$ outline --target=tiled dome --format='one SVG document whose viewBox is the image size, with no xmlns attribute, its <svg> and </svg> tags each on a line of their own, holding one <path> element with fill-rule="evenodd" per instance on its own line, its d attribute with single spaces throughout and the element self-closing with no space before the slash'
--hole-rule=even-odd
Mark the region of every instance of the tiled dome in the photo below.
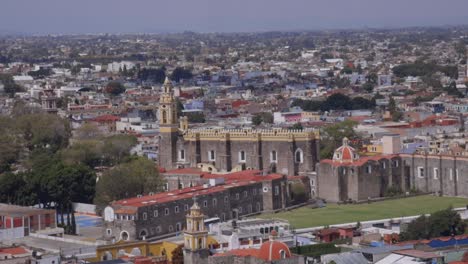
<svg viewBox="0 0 468 264">
<path fill-rule="evenodd" d="M 358 154 L 357 154 L 355 149 L 349 146 L 349 141 L 347 137 L 343 138 L 343 145 L 337 149 L 335 151 L 333 157 L 333 161 L 344 162 L 342 163 L 348 162 L 352 162 L 358 160 L 359 158 Z"/>
</svg>

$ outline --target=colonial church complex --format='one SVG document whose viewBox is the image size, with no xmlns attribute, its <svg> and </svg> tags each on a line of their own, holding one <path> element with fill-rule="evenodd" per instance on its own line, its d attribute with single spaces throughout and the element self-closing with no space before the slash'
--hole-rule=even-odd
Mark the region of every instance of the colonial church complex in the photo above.
<svg viewBox="0 0 468 264">
<path fill-rule="evenodd" d="M 196 167 L 201 168 L 205 171 L 226 173 L 249 169 L 257 170 L 288 175 L 305 175 L 315 170 L 315 166 L 318 162 L 319 138 L 318 130 L 286 130 L 282 129 L 264 130 L 242 129 L 233 130 L 225 129 L 207 129 L 193 130 L 188 128 L 188 122 L 186 118 L 182 118 L 179 123 L 176 111 L 176 102 L 174 96 L 172 82 L 166 79 L 160 101 L 159 111 L 160 131 L 159 167 L 168 170 L 178 168 Z"/>
<path fill-rule="evenodd" d="M 461 156 L 416 154 L 400 154 L 400 138 L 390 136 L 388 145 L 393 150 L 384 155 L 362 156 L 351 145 L 347 138 L 342 139 L 342 146 L 336 149 L 332 159 L 319 160 L 319 133 L 315 130 L 291 130 L 275 129 L 269 130 L 189 129 L 187 118 L 178 119 L 172 84 L 166 79 L 160 101 L 159 111 L 160 131 L 160 146 L 159 165 L 162 175 L 167 182 L 166 192 L 145 194 L 113 202 L 104 209 L 104 237 L 110 240 L 122 241 L 141 240 L 154 241 L 184 233 L 183 241 L 184 263 L 244 263 L 248 264 L 279 263 L 304 263 L 304 259 L 291 253 L 286 245 L 275 238 L 279 229 L 261 227 L 261 239 L 252 236 L 252 241 L 260 240 L 252 247 L 235 246 L 238 239 L 234 237 L 231 244 L 221 241 L 215 241 L 207 232 L 205 219 L 235 223 L 240 219 L 264 212 L 274 212 L 287 209 L 312 199 L 320 199 L 330 202 L 346 202 L 364 201 L 386 196 L 390 190 L 405 194 L 411 190 L 442 195 L 468 197 L 468 158 Z M 304 199 L 298 202 L 293 186 L 303 188 Z M 155 255 L 165 255 L 156 250 Z M 107 252 L 110 258 L 116 255 Z"/>
</svg>

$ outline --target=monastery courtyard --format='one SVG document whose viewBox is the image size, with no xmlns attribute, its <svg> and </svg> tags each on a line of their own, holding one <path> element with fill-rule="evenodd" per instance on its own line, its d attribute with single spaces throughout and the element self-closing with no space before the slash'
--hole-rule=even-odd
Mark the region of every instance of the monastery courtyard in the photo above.
<svg viewBox="0 0 468 264">
<path fill-rule="evenodd" d="M 361 221 L 367 221 L 418 215 L 423 214 L 429 214 L 436 211 L 448 208 L 450 206 L 455 208 L 468 206 L 468 199 L 455 197 L 440 197 L 429 195 L 423 195 L 414 197 L 397 199 L 363 204 L 349 205 L 327 204 L 326 207 L 313 209 L 308 207 L 304 207 L 286 212 L 282 212 L 274 214 L 263 214 L 259 216 L 262 218 L 278 218 L 288 220 L 293 227 L 297 229 L 320 226 L 339 224 Z"/>
</svg>

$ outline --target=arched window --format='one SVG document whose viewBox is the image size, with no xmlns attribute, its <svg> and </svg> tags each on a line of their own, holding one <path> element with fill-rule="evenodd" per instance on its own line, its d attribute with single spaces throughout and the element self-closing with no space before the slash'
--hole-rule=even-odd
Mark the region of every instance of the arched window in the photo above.
<svg viewBox="0 0 468 264">
<path fill-rule="evenodd" d="M 198 248 L 201 249 L 203 248 L 203 240 L 204 239 L 200 238 L 198 240 Z"/>
<path fill-rule="evenodd" d="M 146 230 L 142 230 L 141 232 L 140 230 L 140 238 L 143 238 L 147 236 L 147 234 Z"/>
<path fill-rule="evenodd" d="M 179 160 L 184 161 L 185 161 L 185 150 L 183 149 L 179 151 Z"/>
<path fill-rule="evenodd" d="M 128 232 L 124 231 L 122 231 L 120 235 L 121 236 L 121 240 L 127 241 L 129 239 L 129 235 Z"/>
<path fill-rule="evenodd" d="M 303 151 L 301 149 L 297 149 L 295 153 L 295 162 L 298 163 L 303 163 Z"/>
<path fill-rule="evenodd" d="M 281 259 L 285 259 L 286 257 L 286 252 L 284 250 L 280 250 L 280 253 L 279 251 Z"/>
<path fill-rule="evenodd" d="M 166 110 L 162 110 L 162 121 L 164 124 L 167 123 L 167 114 Z"/>
</svg>

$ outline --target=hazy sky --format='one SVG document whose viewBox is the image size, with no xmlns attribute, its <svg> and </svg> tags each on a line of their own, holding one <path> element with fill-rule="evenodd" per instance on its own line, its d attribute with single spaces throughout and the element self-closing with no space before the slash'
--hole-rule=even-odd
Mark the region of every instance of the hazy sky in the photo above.
<svg viewBox="0 0 468 264">
<path fill-rule="evenodd" d="M 107 32 L 111 33 L 128 32 L 148 32 L 153 33 L 178 31 L 217 32 L 318 29 L 343 28 L 423 26 L 431 26 L 468 24 L 468 0 L 163 0 L 0 0 L 0 32 L 33 33 L 92 33 Z"/>
</svg>

